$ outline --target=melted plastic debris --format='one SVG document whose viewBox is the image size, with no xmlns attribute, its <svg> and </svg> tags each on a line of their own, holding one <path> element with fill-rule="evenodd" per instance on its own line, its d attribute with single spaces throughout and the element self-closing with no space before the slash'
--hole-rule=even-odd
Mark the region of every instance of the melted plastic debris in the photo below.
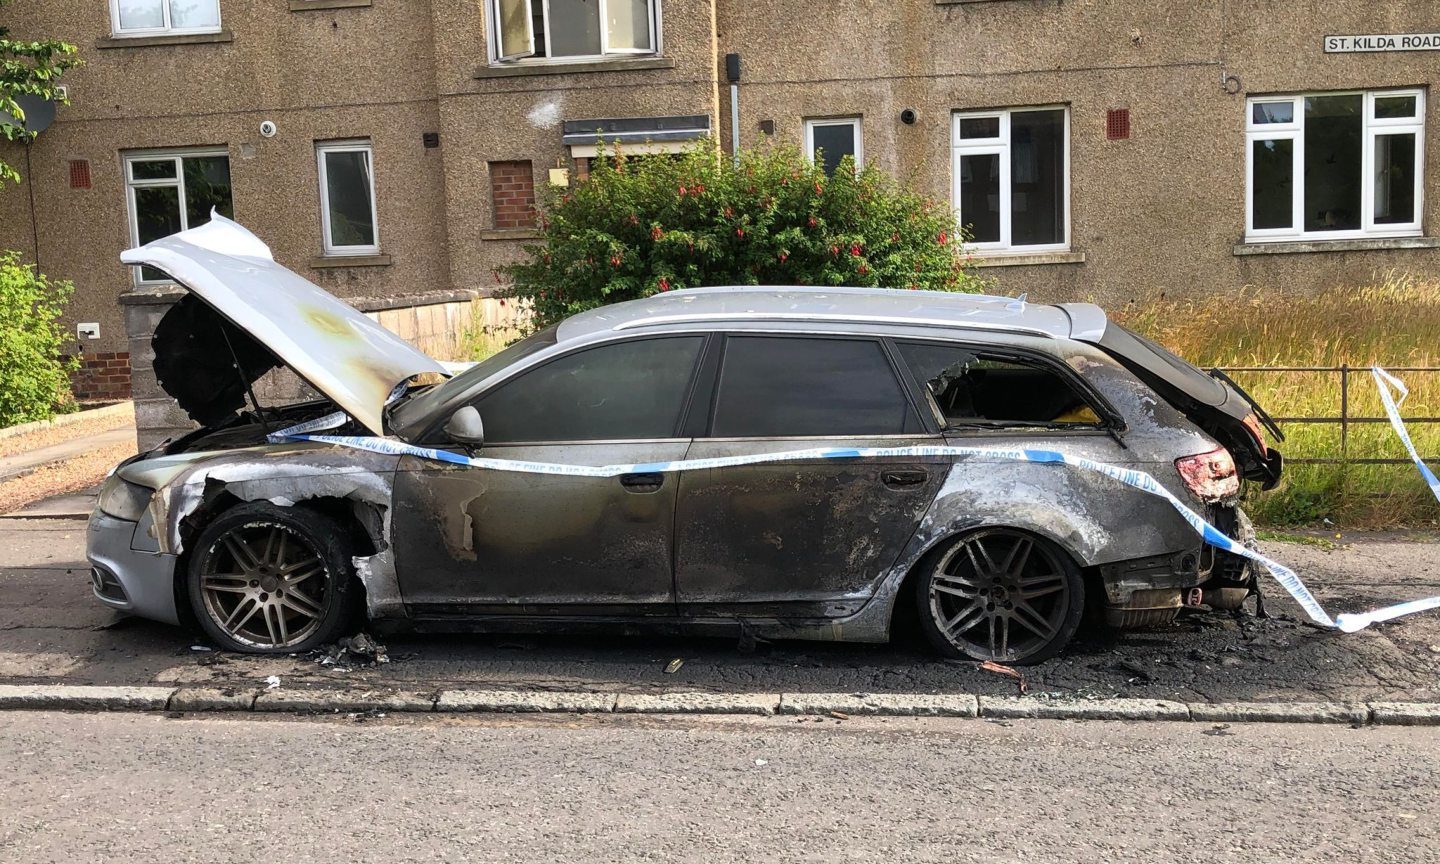
<svg viewBox="0 0 1440 864">
<path fill-rule="evenodd" d="M 362 632 L 353 636 L 340 639 L 336 643 L 320 647 L 311 653 L 311 657 L 322 666 L 333 667 L 338 671 L 348 671 L 353 668 L 366 668 L 391 662 L 387 648 L 368 634 Z"/>
</svg>

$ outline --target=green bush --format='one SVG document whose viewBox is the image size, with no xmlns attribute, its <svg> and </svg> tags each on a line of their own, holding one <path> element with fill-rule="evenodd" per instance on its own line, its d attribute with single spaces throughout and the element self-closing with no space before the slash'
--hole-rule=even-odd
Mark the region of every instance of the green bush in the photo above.
<svg viewBox="0 0 1440 864">
<path fill-rule="evenodd" d="M 534 312 L 532 326 L 544 326 L 578 311 L 675 289 L 711 285 L 848 285 L 977 292 L 984 283 L 968 269 L 963 235 L 951 207 L 910 192 L 881 170 L 868 166 L 857 172 L 848 160 L 831 176 L 793 147 L 770 147 L 742 152 L 738 162 L 703 145 L 680 155 L 625 156 L 623 150 L 596 158 L 589 177 L 566 188 L 547 188 L 543 194 L 542 243 L 526 247 L 528 259 L 497 272 L 497 280 L 508 276 L 512 284 L 500 293 L 529 303 Z"/>
<path fill-rule="evenodd" d="M 0 427 L 49 418 L 73 406 L 68 374 L 78 364 L 75 359 L 62 356 L 61 351 L 66 336 L 57 324 L 66 301 L 74 290 L 69 281 L 52 282 L 29 266 L 20 264 L 18 253 L 0 252 Z"/>
</svg>

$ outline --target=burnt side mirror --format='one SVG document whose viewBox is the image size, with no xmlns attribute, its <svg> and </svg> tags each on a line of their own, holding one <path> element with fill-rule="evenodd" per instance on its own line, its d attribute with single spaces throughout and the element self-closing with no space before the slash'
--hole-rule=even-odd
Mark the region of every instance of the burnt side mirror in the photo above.
<svg viewBox="0 0 1440 864">
<path fill-rule="evenodd" d="M 484 440 L 483 422 L 477 409 L 472 406 L 465 406 L 455 411 L 444 425 L 443 430 L 450 442 L 477 449 L 483 446 Z"/>
</svg>

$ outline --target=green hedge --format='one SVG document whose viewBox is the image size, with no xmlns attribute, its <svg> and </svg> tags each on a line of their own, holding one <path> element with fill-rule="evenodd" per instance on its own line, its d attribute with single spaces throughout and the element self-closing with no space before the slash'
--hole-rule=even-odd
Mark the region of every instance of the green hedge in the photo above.
<svg viewBox="0 0 1440 864">
<path fill-rule="evenodd" d="M 0 427 L 53 417 L 58 412 L 73 409 L 74 401 L 70 391 L 68 374 L 79 362 L 61 354 L 67 336 L 57 324 L 65 304 L 74 289 L 69 281 L 50 281 L 31 266 L 20 264 L 18 252 L 2 252 L 0 256 Z"/>
<path fill-rule="evenodd" d="M 979 291 L 984 284 L 969 268 L 963 233 L 950 206 L 909 191 L 880 169 L 869 167 L 856 171 L 849 157 L 831 177 L 794 147 L 767 147 L 741 152 L 738 162 L 704 145 L 678 155 L 626 156 L 621 149 L 594 159 L 590 176 L 565 188 L 548 187 L 542 194 L 541 243 L 525 247 L 529 258 L 495 273 L 498 280 L 512 283 L 500 294 L 529 302 L 537 328 L 589 308 L 680 288 L 713 285 L 848 285 L 959 291 Z"/>
</svg>

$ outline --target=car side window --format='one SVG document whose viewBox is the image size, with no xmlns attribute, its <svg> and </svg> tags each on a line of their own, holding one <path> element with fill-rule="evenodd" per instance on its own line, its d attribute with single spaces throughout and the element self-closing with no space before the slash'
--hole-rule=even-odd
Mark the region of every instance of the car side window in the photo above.
<svg viewBox="0 0 1440 864">
<path fill-rule="evenodd" d="M 560 357 L 503 384 L 474 403 L 481 415 L 487 443 L 675 438 L 695 368 L 705 337 L 695 336 L 638 339 L 594 347 Z"/>
<path fill-rule="evenodd" d="M 719 376 L 711 434 L 715 437 L 761 437 L 901 434 L 919 429 L 918 422 L 881 344 L 876 340 L 746 336 L 728 337 Z"/>
<path fill-rule="evenodd" d="M 995 355 L 961 346 L 926 343 L 898 343 L 900 355 L 931 398 L 947 426 L 982 425 L 1098 425 L 1102 419 L 1080 392 L 1058 372 L 1043 365 L 1018 358 Z"/>
</svg>

